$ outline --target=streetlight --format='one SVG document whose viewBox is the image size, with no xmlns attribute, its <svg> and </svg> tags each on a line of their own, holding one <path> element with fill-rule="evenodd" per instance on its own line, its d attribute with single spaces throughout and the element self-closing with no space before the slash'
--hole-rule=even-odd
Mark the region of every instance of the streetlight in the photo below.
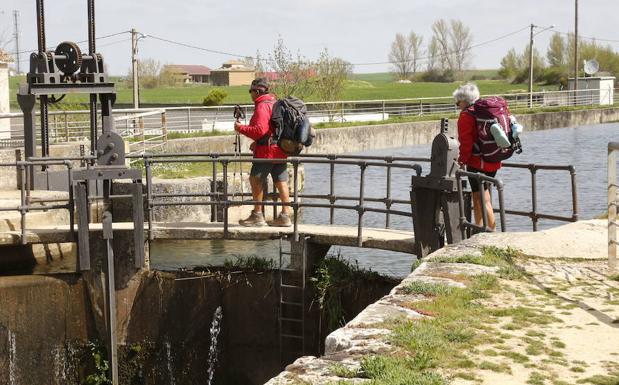
<svg viewBox="0 0 619 385">
<path fill-rule="evenodd" d="M 139 32 L 134 29 L 131 30 L 132 42 L 132 68 L 133 100 L 133 108 L 138 110 L 139 106 L 139 95 L 138 72 L 138 64 L 137 59 L 138 41 L 149 36 Z"/>
<path fill-rule="evenodd" d="M 542 28 L 536 25 L 532 24 L 530 26 L 530 34 L 529 57 L 529 89 L 528 87 L 529 95 L 529 108 L 532 108 L 533 104 L 533 41 L 534 43 L 533 37 L 540 33 L 550 29 L 555 28 L 555 24 L 550 26 L 542 29 L 534 33 L 534 28 Z"/>
</svg>

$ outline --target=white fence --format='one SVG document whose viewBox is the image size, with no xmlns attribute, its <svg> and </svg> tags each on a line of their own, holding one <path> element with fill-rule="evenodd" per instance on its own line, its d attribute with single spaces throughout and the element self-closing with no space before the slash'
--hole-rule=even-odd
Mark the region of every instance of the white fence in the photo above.
<svg viewBox="0 0 619 385">
<path fill-rule="evenodd" d="M 113 111 L 116 129 L 125 137 L 137 141 L 150 141 L 150 145 L 159 145 L 171 133 L 187 133 L 229 131 L 233 130 L 233 106 L 207 107 L 189 107 L 146 108 L 137 110 L 129 109 L 117 109 Z M 444 97 L 386 100 L 340 101 L 313 103 L 307 103 L 310 119 L 313 123 L 328 122 L 382 121 L 390 119 L 417 116 L 457 113 L 452 96 Z M 598 105 L 603 101 L 607 104 L 618 104 L 617 96 L 613 89 L 593 90 L 579 91 L 577 95 L 573 91 L 553 91 L 533 93 L 531 108 Z M 89 140 L 89 111 L 53 111 L 49 113 L 49 139 L 51 144 Z M 22 147 L 23 133 L 23 118 L 21 113 L 0 114 L 0 122 L 10 120 L 10 132 L 0 139 L 0 147 Z M 518 93 L 501 95 L 508 100 L 511 110 L 529 109 L 529 93 Z M 253 111 L 253 105 L 243 105 L 248 121 Z M 148 146 L 142 144 L 144 150 Z M 100 129 L 101 119 L 98 119 Z"/>
</svg>

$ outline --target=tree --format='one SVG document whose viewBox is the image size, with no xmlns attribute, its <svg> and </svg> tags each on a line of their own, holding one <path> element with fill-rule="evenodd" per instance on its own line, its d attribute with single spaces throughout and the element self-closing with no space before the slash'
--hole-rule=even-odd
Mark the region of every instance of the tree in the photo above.
<svg viewBox="0 0 619 385">
<path fill-rule="evenodd" d="M 467 68 L 471 57 L 472 35 L 469 28 L 463 24 L 460 20 L 452 20 L 448 23 L 443 19 L 439 19 L 433 23 L 432 27 L 433 35 L 432 41 L 435 46 L 437 60 L 439 69 L 444 71 L 447 70 L 460 73 Z"/>
<path fill-rule="evenodd" d="M 156 88 L 160 83 L 160 78 L 161 66 L 160 62 L 156 60 L 151 58 L 146 58 L 148 59 L 139 60 L 137 65 L 138 73 L 138 80 L 140 88 Z M 129 70 L 128 77 L 128 83 L 129 87 L 132 87 L 132 76 L 133 78 L 132 70 Z"/>
<path fill-rule="evenodd" d="M 330 56 L 326 47 L 321 53 L 319 58 L 315 65 L 315 77 L 313 82 L 314 88 L 314 93 L 320 101 L 331 101 L 340 99 L 344 90 L 347 81 L 352 72 L 353 66 L 348 62 L 340 58 Z"/>
<path fill-rule="evenodd" d="M 511 83 L 523 83 L 527 81 L 529 77 L 529 44 L 527 46 L 522 54 L 518 54 L 513 48 L 509 50 L 506 56 L 501 61 L 501 68 L 499 71 L 498 75 L 513 82 Z M 533 51 L 533 57 L 534 81 L 538 81 L 544 78 L 544 69 L 545 65 L 544 60 L 537 49 L 534 46 Z"/>
<path fill-rule="evenodd" d="M 559 33 L 555 33 L 552 37 L 547 51 L 547 59 L 550 67 L 561 67 L 567 65 L 566 58 L 566 44 L 565 40 Z"/>
<path fill-rule="evenodd" d="M 501 63 L 501 67 L 497 74 L 504 79 L 513 80 L 517 75 L 520 69 L 520 61 L 521 59 L 516 52 L 514 48 L 512 48 L 508 51 L 507 55 L 502 58 Z"/>
<path fill-rule="evenodd" d="M 313 93 L 317 97 L 319 101 L 327 102 L 340 100 L 344 90 L 347 81 L 352 72 L 352 65 L 348 62 L 340 58 L 330 56 L 326 47 L 321 53 L 319 58 L 314 66 L 316 74 L 312 81 Z M 326 103 L 323 106 L 326 111 L 330 121 L 332 121 L 337 107 L 334 103 Z"/>
<path fill-rule="evenodd" d="M 309 97 L 312 93 L 311 77 L 315 75 L 311 62 L 299 54 L 294 57 L 284 43 L 283 39 L 280 37 L 275 46 L 272 53 L 268 55 L 268 60 L 265 64 L 265 70 L 273 71 L 277 75 L 272 87 L 273 91 L 281 97 L 294 96 L 303 99 Z"/>
<path fill-rule="evenodd" d="M 393 66 L 393 71 L 399 80 L 409 79 L 417 70 L 417 63 L 423 38 L 415 33 L 411 31 L 409 35 L 407 36 L 397 33 L 394 41 L 391 46 L 391 50 L 389 54 L 389 60 Z"/>
</svg>

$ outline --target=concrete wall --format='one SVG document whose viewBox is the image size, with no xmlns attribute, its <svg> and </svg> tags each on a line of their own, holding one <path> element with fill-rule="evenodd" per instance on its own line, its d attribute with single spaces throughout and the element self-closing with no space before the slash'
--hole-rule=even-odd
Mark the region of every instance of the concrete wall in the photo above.
<svg viewBox="0 0 619 385">
<path fill-rule="evenodd" d="M 275 272 L 255 273 L 210 271 L 206 274 L 146 272 L 136 275 L 128 287 L 117 292 L 120 385 L 205 384 L 211 338 L 210 330 L 216 308 L 222 306 L 223 315 L 218 342 L 219 355 L 213 384 L 235 384 L 256 385 L 264 383 L 281 370 L 277 323 L 279 293 L 275 284 L 277 277 Z M 82 275 L 0 277 L 0 385 L 63 384 L 83 384 L 86 376 L 93 373 L 92 354 L 87 351 L 86 344 L 102 338 L 102 302 L 99 276 Z M 350 286 L 350 291 L 343 294 L 343 307 L 348 321 L 369 304 L 389 292 L 395 283 L 391 279 Z M 319 336 L 316 328 L 308 327 L 312 332 L 308 346 L 308 354 L 319 354 L 316 347 Z M 314 312 L 307 320 L 307 325 L 318 325 L 315 305 Z M 300 356 L 295 354 L 288 362 Z"/>
<path fill-rule="evenodd" d="M 8 63 L 0 62 L 0 114 L 8 113 L 10 112 L 9 95 L 9 86 L 8 67 Z M 10 138 L 10 119 L 0 119 L 0 139 L 6 139 Z"/>
</svg>

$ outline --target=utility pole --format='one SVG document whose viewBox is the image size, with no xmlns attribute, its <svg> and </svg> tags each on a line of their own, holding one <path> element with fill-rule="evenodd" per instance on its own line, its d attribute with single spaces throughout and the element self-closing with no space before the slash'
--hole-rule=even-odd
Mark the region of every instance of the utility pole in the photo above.
<svg viewBox="0 0 619 385">
<path fill-rule="evenodd" d="M 529 95 L 529 100 L 528 107 L 531 108 L 533 107 L 533 36 L 535 25 L 531 23 L 530 28 L 530 32 L 529 55 L 529 85 L 528 89 Z"/>
<path fill-rule="evenodd" d="M 574 47 L 574 104 L 577 104 L 578 100 L 577 96 L 578 94 L 578 63 L 579 57 L 578 46 L 579 48 L 578 39 L 578 0 L 575 0 L 575 24 Z"/>
<path fill-rule="evenodd" d="M 135 29 L 131 29 L 132 53 L 132 74 L 133 96 L 133 108 L 138 110 L 139 106 L 139 95 L 138 74 L 137 51 L 137 32 Z"/>
<path fill-rule="evenodd" d="M 20 34 L 19 23 L 19 10 L 13 10 L 14 22 L 14 31 L 15 49 L 16 55 L 15 59 L 16 63 L 16 68 L 17 74 L 20 74 L 21 72 L 19 53 L 20 52 L 19 39 Z"/>
</svg>

